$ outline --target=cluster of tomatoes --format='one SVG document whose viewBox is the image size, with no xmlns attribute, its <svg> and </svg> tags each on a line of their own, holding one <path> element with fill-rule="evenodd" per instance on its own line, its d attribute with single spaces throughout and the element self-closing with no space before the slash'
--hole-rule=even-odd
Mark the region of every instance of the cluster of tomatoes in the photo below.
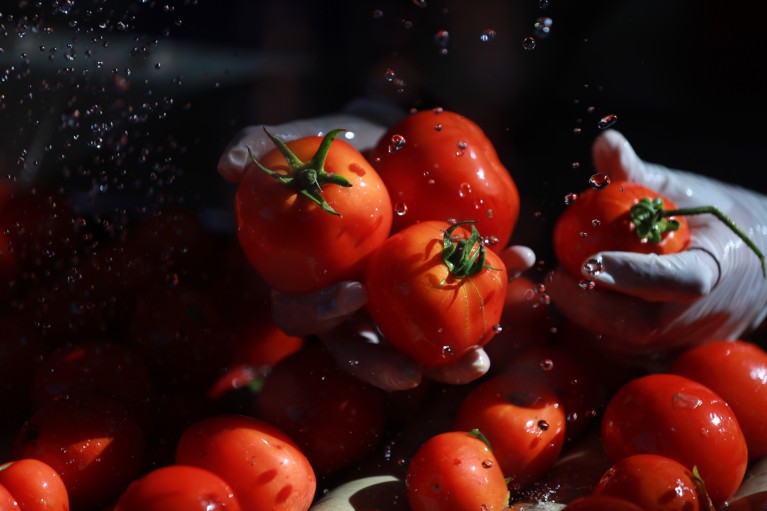
<svg viewBox="0 0 767 511">
<path fill-rule="evenodd" d="M 767 455 L 767 354 L 750 341 L 711 342 L 682 354 L 662 372 L 649 373 L 603 354 L 596 337 L 559 318 L 534 279 L 508 275 L 502 254 L 519 216 L 519 198 L 513 181 L 482 131 L 467 118 L 441 109 L 412 113 L 385 135 L 371 155 L 362 155 L 342 140 L 342 130 L 285 143 L 253 164 L 244 177 L 236 195 L 237 239 L 208 231 L 194 212 L 171 208 L 140 220 L 79 216 L 60 191 L 0 184 L 0 394 L 3 398 L 0 509 L 101 511 L 274 510 L 328 509 L 337 485 L 370 475 L 390 474 L 398 484 L 384 492 L 361 490 L 345 500 L 348 509 L 499 510 L 538 501 L 559 501 L 572 510 L 696 510 L 722 507 L 741 485 L 748 463 Z M 482 345 L 494 364 L 486 376 L 471 384 L 451 385 L 428 380 L 408 391 L 386 392 L 363 382 L 341 368 L 317 338 L 289 336 L 270 320 L 270 292 L 310 293 L 342 280 L 361 280 L 369 296 L 365 309 L 390 344 L 426 368 L 446 365 Z M 596 209 L 601 225 L 573 226 L 568 233 L 594 228 L 595 235 L 566 241 L 574 246 L 608 231 L 606 243 L 625 238 L 626 216 Z M 624 205 L 636 202 L 632 184 L 613 184 L 593 194 Z M 571 259 L 578 275 L 584 258 L 602 248 L 585 246 Z M 684 249 L 686 226 L 681 218 L 672 235 Z M 626 250 L 665 250 L 640 243 L 616 247 Z"/>
</svg>

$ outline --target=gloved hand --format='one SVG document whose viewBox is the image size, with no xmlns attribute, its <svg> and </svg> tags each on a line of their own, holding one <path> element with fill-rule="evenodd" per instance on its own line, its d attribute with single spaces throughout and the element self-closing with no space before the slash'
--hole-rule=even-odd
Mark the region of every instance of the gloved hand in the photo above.
<svg viewBox="0 0 767 511">
<path fill-rule="evenodd" d="M 602 252 L 593 256 L 602 261 L 604 271 L 595 275 L 584 273 L 583 277 L 597 282 L 594 289 L 584 289 L 560 267 L 552 272 L 546 286 L 553 302 L 566 317 L 578 325 L 605 336 L 605 349 L 634 354 L 661 354 L 714 339 L 737 338 L 760 324 L 767 313 L 767 283 L 758 256 L 721 221 L 711 214 L 686 216 L 692 233 L 689 248 L 681 253 L 661 256 L 619 252 Z M 593 145 L 593 158 L 596 170 L 610 176 L 614 180 L 627 180 L 642 184 L 666 196 L 680 208 L 713 205 L 731 219 L 764 253 L 767 245 L 767 197 L 756 192 L 692 173 L 675 170 L 642 161 L 625 138 L 615 130 L 602 132 Z"/>
<path fill-rule="evenodd" d="M 314 293 L 296 295 L 277 292 L 272 293 L 272 315 L 277 325 L 290 335 L 318 335 L 341 367 L 363 380 L 385 390 L 404 390 L 419 385 L 423 376 L 446 383 L 467 383 L 485 374 L 490 366 L 489 356 L 480 347 L 454 363 L 436 368 L 420 368 L 413 360 L 389 346 L 362 310 L 367 298 L 364 287 L 360 282 L 345 281 L 336 283 Z M 343 113 L 267 127 L 272 134 L 286 141 L 325 133 L 331 129 L 344 128 L 344 139 L 363 153 L 373 148 L 385 131 L 387 125 L 396 122 L 401 112 L 385 105 L 362 100 L 351 103 Z M 275 146 L 264 132 L 263 126 L 252 126 L 242 130 L 224 152 L 219 160 L 218 171 L 227 181 L 238 183 L 246 170 L 252 163 L 248 154 L 249 148 L 257 160 Z M 528 247 L 508 247 L 503 255 L 510 276 L 521 273 L 531 267 L 535 261 L 535 254 Z"/>
</svg>

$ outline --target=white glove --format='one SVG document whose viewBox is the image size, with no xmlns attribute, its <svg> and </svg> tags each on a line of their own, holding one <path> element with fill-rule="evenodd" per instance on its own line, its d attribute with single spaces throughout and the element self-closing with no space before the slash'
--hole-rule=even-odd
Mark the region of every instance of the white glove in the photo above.
<svg viewBox="0 0 767 511">
<path fill-rule="evenodd" d="M 759 257 L 714 214 L 686 216 L 690 226 L 691 238 L 689 249 L 676 254 L 658 256 L 623 252 L 602 252 L 593 256 L 602 261 L 604 271 L 595 275 L 584 273 L 583 277 L 597 282 L 595 289 L 584 289 L 560 267 L 552 273 L 546 287 L 556 306 L 570 320 L 587 329 L 604 335 L 607 349 L 636 354 L 664 354 L 677 349 L 715 339 L 737 338 L 760 325 L 767 312 L 767 284 Z M 756 192 L 692 173 L 675 170 L 640 160 L 627 140 L 618 132 L 609 130 L 602 133 L 593 143 L 593 157 L 596 170 L 616 180 L 626 180 L 645 185 L 674 201 L 678 208 L 714 206 L 731 219 L 755 244 L 764 254 L 767 245 L 767 197 Z"/>
</svg>

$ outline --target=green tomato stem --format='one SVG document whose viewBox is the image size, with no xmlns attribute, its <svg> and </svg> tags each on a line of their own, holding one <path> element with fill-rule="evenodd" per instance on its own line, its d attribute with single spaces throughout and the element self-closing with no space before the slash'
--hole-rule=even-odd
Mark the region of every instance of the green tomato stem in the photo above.
<svg viewBox="0 0 767 511">
<path fill-rule="evenodd" d="M 455 223 L 444 232 L 442 258 L 450 273 L 457 278 L 462 278 L 472 276 L 477 274 L 486 268 L 492 269 L 496 269 L 486 264 L 486 248 L 482 239 L 478 231 L 474 225 L 475 221 L 462 221 Z M 452 234 L 455 229 L 461 225 L 471 224 L 471 235 L 467 238 L 453 239 Z"/>
<path fill-rule="evenodd" d="M 269 169 L 261 164 L 254 156 L 248 147 L 248 153 L 251 160 L 258 168 L 282 184 L 295 188 L 299 193 L 319 206 L 325 211 L 334 215 L 341 216 L 327 202 L 322 196 L 322 186 L 326 184 L 333 184 L 345 187 L 353 186 L 347 179 L 337 174 L 327 172 L 324 168 L 327 155 L 334 140 L 345 129 L 337 129 L 329 131 L 322 140 L 317 150 L 311 159 L 305 162 L 301 161 L 291 150 L 286 143 L 275 136 L 264 127 L 264 131 L 284 157 L 290 170 L 286 174 Z"/>
</svg>

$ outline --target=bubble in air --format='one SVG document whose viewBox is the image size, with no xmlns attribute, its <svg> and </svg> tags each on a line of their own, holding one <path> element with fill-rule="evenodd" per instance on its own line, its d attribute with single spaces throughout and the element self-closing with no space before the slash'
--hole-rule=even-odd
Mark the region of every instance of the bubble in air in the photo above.
<svg viewBox="0 0 767 511">
<path fill-rule="evenodd" d="M 406 214 L 408 209 L 407 205 L 403 202 L 399 202 L 395 204 L 393 209 L 395 214 L 400 217 L 405 215 Z"/>
<path fill-rule="evenodd" d="M 495 40 L 497 36 L 497 34 L 495 30 L 488 28 L 483 31 L 480 35 L 480 40 L 483 42 L 490 42 Z"/>
<path fill-rule="evenodd" d="M 599 259 L 593 258 L 586 261 L 583 266 L 583 271 L 588 275 L 595 276 L 601 274 L 605 270 L 603 262 Z"/>
<path fill-rule="evenodd" d="M 388 148 L 388 153 L 395 153 L 401 150 L 406 144 L 406 140 L 404 136 L 398 134 L 394 134 L 391 138 Z"/>
<path fill-rule="evenodd" d="M 459 192 L 458 190 L 459 197 L 463 197 L 462 198 L 471 194 L 472 190 L 470 183 L 464 182 L 462 182 L 459 186 Z"/>
<path fill-rule="evenodd" d="M 522 43 L 523 49 L 528 50 L 533 50 L 536 46 L 536 40 L 533 36 L 529 36 L 524 39 Z"/>
<path fill-rule="evenodd" d="M 606 174 L 602 173 L 598 173 L 593 175 L 589 179 L 589 184 L 592 188 L 596 190 L 600 190 L 604 188 L 611 183 L 611 178 Z"/>
<path fill-rule="evenodd" d="M 570 205 L 574 203 L 578 198 L 578 194 L 576 193 L 569 193 L 564 196 L 564 201 L 565 205 Z"/>
<path fill-rule="evenodd" d="M 610 114 L 601 118 L 598 122 L 598 128 L 602 129 L 606 129 L 614 125 L 618 120 L 618 116 L 614 114 Z"/>
</svg>

